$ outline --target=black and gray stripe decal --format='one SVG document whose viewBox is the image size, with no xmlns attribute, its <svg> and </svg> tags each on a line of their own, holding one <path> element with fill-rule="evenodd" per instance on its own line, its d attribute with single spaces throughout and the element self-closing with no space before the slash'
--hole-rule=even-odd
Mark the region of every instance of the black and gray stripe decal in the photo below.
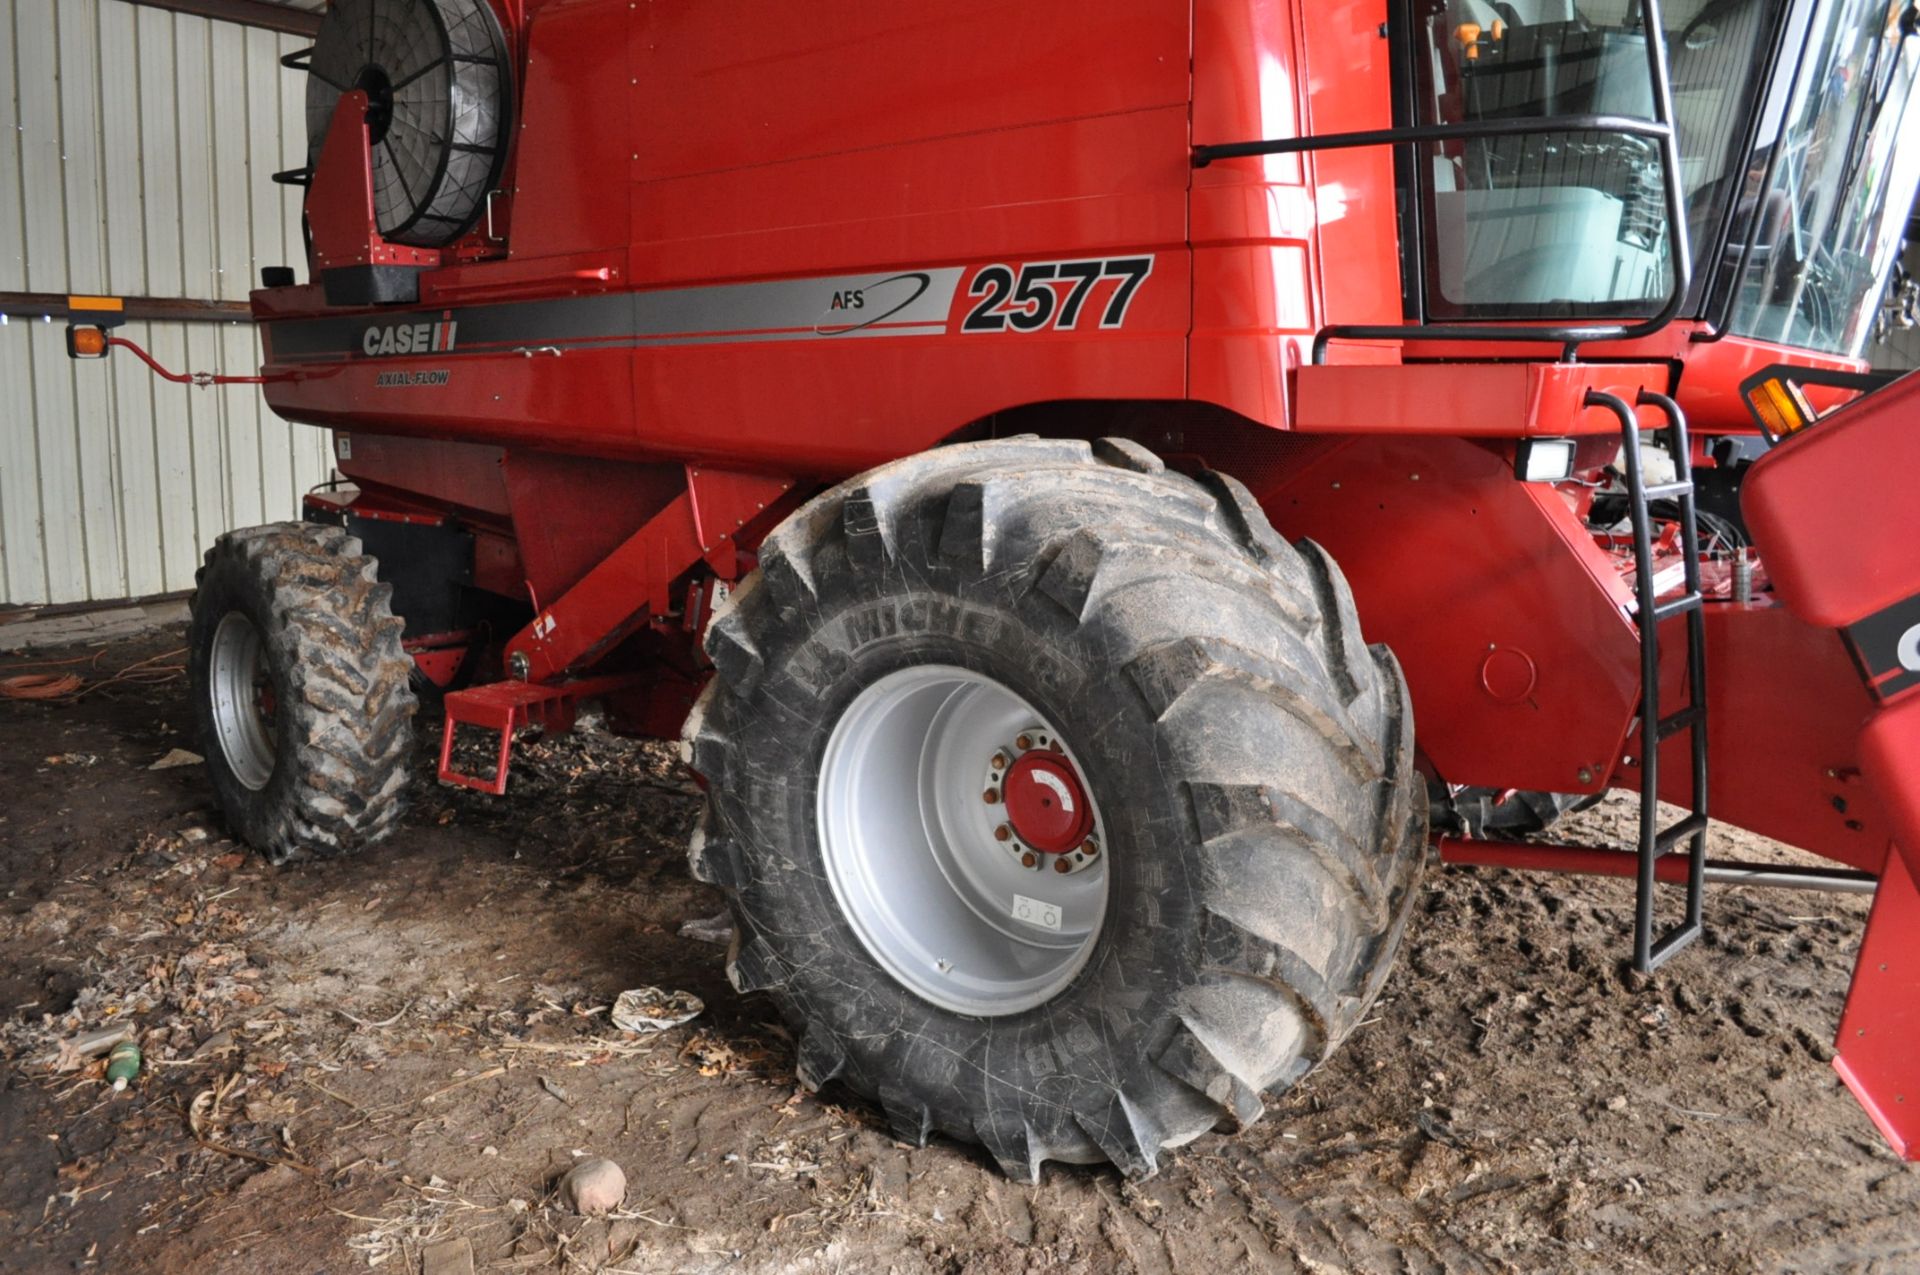
<svg viewBox="0 0 1920 1275">
<path fill-rule="evenodd" d="M 513 347 L 673 344 L 944 334 L 962 267 L 789 280 L 363 314 L 347 318 L 268 321 L 275 361 L 326 360 L 366 357 L 369 330 L 452 321 L 457 325 L 457 353 L 480 353 Z"/>
<path fill-rule="evenodd" d="M 1916 595 L 1861 620 L 1843 631 L 1867 681 L 1879 699 L 1886 700 L 1920 683 L 1920 595 Z"/>
</svg>

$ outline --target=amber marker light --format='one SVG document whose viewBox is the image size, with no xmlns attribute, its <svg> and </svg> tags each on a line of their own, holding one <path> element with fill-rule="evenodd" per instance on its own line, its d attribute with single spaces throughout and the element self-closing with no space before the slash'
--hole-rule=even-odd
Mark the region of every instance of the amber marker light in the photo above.
<svg viewBox="0 0 1920 1275">
<path fill-rule="evenodd" d="M 1803 430 L 1815 420 L 1815 414 L 1799 388 L 1782 377 L 1770 377 L 1751 387 L 1747 395 L 1750 407 L 1770 438 L 1777 441 Z"/>
<path fill-rule="evenodd" d="M 69 357 L 77 359 L 96 359 L 105 357 L 109 349 L 108 335 L 103 328 L 95 326 L 69 325 L 66 331 L 67 346 Z"/>
</svg>

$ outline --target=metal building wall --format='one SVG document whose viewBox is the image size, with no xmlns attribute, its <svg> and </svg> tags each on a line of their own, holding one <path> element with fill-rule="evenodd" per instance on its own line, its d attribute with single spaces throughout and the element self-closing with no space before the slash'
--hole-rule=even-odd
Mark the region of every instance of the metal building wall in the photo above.
<svg viewBox="0 0 1920 1275">
<path fill-rule="evenodd" d="M 1869 349 L 1868 356 L 1875 368 L 1890 370 L 1908 370 L 1920 368 L 1920 329 L 1891 332 L 1885 340 Z"/>
<path fill-rule="evenodd" d="M 271 185 L 270 173 L 299 163 L 304 151 L 303 79 L 276 60 L 303 44 L 299 38 L 108 0 L 0 0 L 0 265 L 0 291 L 89 292 L 243 300 L 261 265 L 299 263 L 298 189 Z M 158 381 L 123 352 L 103 364 L 72 364 L 65 358 L 61 326 L 14 319 L 0 323 L 0 606 L 116 599 L 189 589 L 203 548 L 223 530 L 294 514 L 300 492 L 330 472 L 323 433 L 275 419 L 250 387 L 198 391 Z M 245 324 L 135 322 L 126 331 L 172 367 L 237 370 L 257 364 L 257 340 Z M 1920 367 L 1920 333 L 1900 333 L 1871 353 L 1878 366 Z"/>
<path fill-rule="evenodd" d="M 0 291 L 73 292 L 244 300 L 261 266 L 301 262 L 298 189 L 272 184 L 269 175 L 304 160 L 303 77 L 278 65 L 279 56 L 303 46 L 298 38 L 111 0 L 0 0 L 0 260 Z M 266 411 L 254 387 L 196 390 L 160 381 L 122 350 L 102 365 L 66 359 L 62 324 L 15 319 L 0 327 L 0 604 L 61 603 L 134 597 L 189 589 L 204 546 L 225 529 L 294 515 L 300 493 L 330 473 L 324 433 L 288 424 Z M 250 372 L 258 365 L 257 336 L 245 323 L 131 322 L 124 330 L 169 367 Z"/>
<path fill-rule="evenodd" d="M 1883 340 L 1869 347 L 1865 355 L 1876 369 L 1897 370 L 1920 369 L 1920 329 L 1889 331 Z M 1909 246 L 1904 263 L 1908 273 L 1920 278 L 1920 241 Z M 1916 204 L 1916 216 L 1920 216 L 1920 204 Z"/>
</svg>

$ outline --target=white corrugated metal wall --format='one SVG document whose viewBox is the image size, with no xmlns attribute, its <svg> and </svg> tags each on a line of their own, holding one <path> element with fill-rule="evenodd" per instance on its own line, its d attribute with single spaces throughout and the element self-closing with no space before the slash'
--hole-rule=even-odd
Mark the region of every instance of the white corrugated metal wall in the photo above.
<svg viewBox="0 0 1920 1275">
<path fill-rule="evenodd" d="M 261 265 L 299 263 L 298 190 L 270 184 L 270 173 L 299 163 L 304 151 L 303 76 L 278 66 L 278 56 L 302 46 L 300 38 L 108 0 L 0 0 L 0 72 L 10 83 L 0 98 L 0 291 L 85 292 L 243 300 Z M 62 326 L 14 319 L 0 326 L 0 606 L 126 598 L 188 589 L 203 549 L 220 531 L 294 514 L 300 492 L 329 473 L 324 434 L 275 419 L 249 386 L 201 391 L 162 382 L 121 351 L 108 364 L 73 364 L 64 357 Z M 257 364 L 256 338 L 244 324 L 134 322 L 126 331 L 174 368 L 250 370 Z M 1920 367 L 1920 333 L 1901 333 L 1872 353 L 1881 366 Z"/>
<path fill-rule="evenodd" d="M 278 56 L 304 46 L 296 37 L 109 0 L 0 0 L 0 235 L 0 291 L 75 292 L 244 301 L 262 266 L 301 263 L 297 188 L 271 184 L 271 173 L 304 162 L 303 77 L 278 65 Z M 66 359 L 62 324 L 13 319 L 0 328 L 0 604 L 60 603 L 133 597 L 189 589 L 203 548 L 223 530 L 294 515 L 300 493 L 330 472 L 324 433 L 273 417 L 253 386 L 200 390 L 161 381 L 121 350 L 103 365 Z M 125 331 L 170 368 L 251 372 L 258 367 L 257 339 L 245 323 L 131 322 Z"/>
</svg>

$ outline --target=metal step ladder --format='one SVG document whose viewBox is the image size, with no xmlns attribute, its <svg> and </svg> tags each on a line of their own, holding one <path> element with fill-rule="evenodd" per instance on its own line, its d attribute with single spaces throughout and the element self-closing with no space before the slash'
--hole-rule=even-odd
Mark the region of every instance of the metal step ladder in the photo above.
<svg viewBox="0 0 1920 1275">
<path fill-rule="evenodd" d="M 1685 416 L 1670 396 L 1641 389 L 1635 404 L 1660 409 L 1666 420 L 1665 443 L 1674 461 L 1676 476 L 1673 482 L 1648 485 L 1643 472 L 1640 430 L 1635 411 L 1616 395 L 1590 389 L 1586 405 L 1612 411 L 1620 422 L 1635 563 L 1636 615 L 1641 659 L 1640 754 L 1640 813 L 1633 965 L 1637 971 L 1650 973 L 1702 934 L 1702 901 L 1709 825 L 1705 637 L 1695 491 Z M 1682 593 L 1664 602 L 1656 601 L 1651 501 L 1674 500 L 1680 511 L 1680 551 L 1685 575 Z M 1661 827 L 1658 800 L 1661 743 L 1685 731 L 1690 740 L 1692 810 L 1677 822 Z M 1660 701 L 1660 626 L 1665 620 L 1686 616 L 1688 706 L 1663 716 Z M 1657 864 L 1663 857 L 1683 850 L 1688 856 L 1685 920 L 1656 938 L 1654 910 Z"/>
</svg>

